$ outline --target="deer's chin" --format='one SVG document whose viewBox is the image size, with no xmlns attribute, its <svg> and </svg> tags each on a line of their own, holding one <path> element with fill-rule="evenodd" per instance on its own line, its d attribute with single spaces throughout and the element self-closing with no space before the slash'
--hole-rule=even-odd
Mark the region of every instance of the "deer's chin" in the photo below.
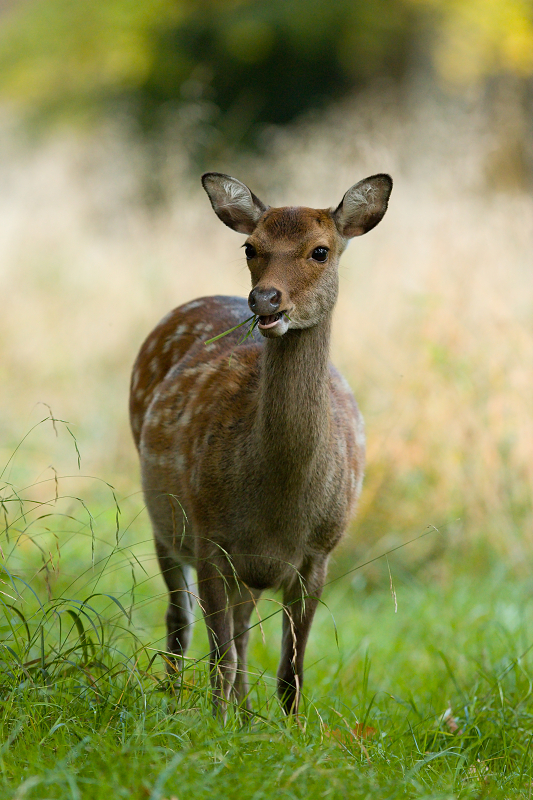
<svg viewBox="0 0 533 800">
<path fill-rule="evenodd" d="M 276 338 L 284 335 L 287 331 L 289 327 L 289 321 L 282 311 L 278 313 L 273 315 L 259 317 L 258 325 L 258 329 L 265 338 Z"/>
</svg>

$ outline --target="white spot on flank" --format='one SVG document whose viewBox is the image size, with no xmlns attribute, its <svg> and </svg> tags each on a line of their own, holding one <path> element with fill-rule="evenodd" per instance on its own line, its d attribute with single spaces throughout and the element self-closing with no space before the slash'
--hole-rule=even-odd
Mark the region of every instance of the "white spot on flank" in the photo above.
<svg viewBox="0 0 533 800">
<path fill-rule="evenodd" d="M 196 300 L 188 303 L 181 308 L 181 311 L 184 312 L 189 311 L 202 306 L 204 301 L 200 300 Z"/>
<path fill-rule="evenodd" d="M 173 335 L 173 339 L 176 340 L 180 338 L 188 329 L 188 326 L 185 324 L 180 324 L 175 330 Z"/>
<path fill-rule="evenodd" d="M 149 426 L 156 427 L 160 427 L 162 421 L 160 412 L 153 407 L 150 407 L 146 416 L 146 421 Z"/>
<path fill-rule="evenodd" d="M 182 374 L 185 377 L 192 377 L 202 372 L 204 368 L 204 364 L 201 364 L 185 369 Z"/>
<path fill-rule="evenodd" d="M 200 367 L 197 368 L 197 370 L 200 374 L 197 380 L 196 386 L 197 390 L 209 377 L 215 370 L 215 369 L 211 364 L 207 363 L 202 363 Z M 210 349 L 211 345 L 206 347 L 206 349 Z"/>
<path fill-rule="evenodd" d="M 179 420 L 179 426 L 182 427 L 186 427 L 189 423 L 191 419 L 191 412 L 190 408 L 187 408 L 182 415 Z"/>
<path fill-rule="evenodd" d="M 174 410 L 170 407 L 165 407 L 162 412 L 162 416 L 165 422 L 168 423 L 170 422 L 174 415 Z"/>
</svg>

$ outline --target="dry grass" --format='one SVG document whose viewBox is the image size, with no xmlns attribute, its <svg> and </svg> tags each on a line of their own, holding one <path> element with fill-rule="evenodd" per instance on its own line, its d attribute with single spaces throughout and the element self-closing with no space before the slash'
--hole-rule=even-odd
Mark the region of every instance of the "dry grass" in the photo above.
<svg viewBox="0 0 533 800">
<path fill-rule="evenodd" d="M 356 553 L 373 555 L 422 531 L 427 525 L 446 526 L 452 543 L 486 541 L 517 566 L 525 562 L 532 532 L 533 448 L 533 284 L 530 273 L 533 248 L 533 201 L 518 191 L 494 189 L 494 164 L 503 145 L 478 104 L 455 106 L 413 100 L 398 110 L 386 95 L 361 99 L 283 134 L 274 132 L 267 157 L 216 164 L 212 168 L 235 173 L 270 203 L 335 204 L 352 182 L 377 171 L 390 171 L 396 181 L 390 209 L 382 225 L 368 236 L 353 242 L 342 261 L 341 293 L 335 322 L 334 359 L 349 377 L 367 420 L 369 468 L 359 516 Z M 218 223 L 200 187 L 186 176 L 177 153 L 169 157 L 164 172 L 174 192 L 166 207 L 144 204 L 148 168 L 142 152 L 118 129 L 103 129 L 96 134 L 57 133 L 35 148 L 22 143 L 8 119 L 3 119 L 1 173 L 4 190 L 0 199 L 0 292 L 4 300 L 0 324 L 2 404 L 0 447 L 7 449 L 46 411 L 36 403 L 47 402 L 58 416 L 71 420 L 85 458 L 84 469 L 111 481 L 123 494 L 137 489 L 137 467 L 126 418 L 129 369 L 144 335 L 169 308 L 200 294 L 248 294 L 249 282 L 239 237 Z M 50 456 L 40 450 L 37 436 L 27 477 L 33 482 L 49 466 Z M 422 559 L 427 550 L 419 547 L 414 557 Z"/>
</svg>

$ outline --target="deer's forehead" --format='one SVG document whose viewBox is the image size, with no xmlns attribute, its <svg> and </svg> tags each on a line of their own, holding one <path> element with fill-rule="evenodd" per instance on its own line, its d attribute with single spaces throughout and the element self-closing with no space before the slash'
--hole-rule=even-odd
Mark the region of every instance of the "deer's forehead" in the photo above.
<svg viewBox="0 0 533 800">
<path fill-rule="evenodd" d="M 263 244 L 273 241 L 285 240 L 296 244 L 332 234 L 336 229 L 330 212 L 326 210 L 301 207 L 284 207 L 282 208 L 270 208 L 261 219 L 260 223 L 254 232 L 254 237 L 260 239 Z"/>
</svg>

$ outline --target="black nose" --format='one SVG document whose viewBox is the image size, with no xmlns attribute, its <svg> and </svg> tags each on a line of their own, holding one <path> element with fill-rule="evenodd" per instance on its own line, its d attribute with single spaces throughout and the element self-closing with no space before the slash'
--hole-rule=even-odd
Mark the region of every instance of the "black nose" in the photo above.
<svg viewBox="0 0 533 800">
<path fill-rule="evenodd" d="M 270 288 L 266 289 L 254 288 L 250 293 L 248 300 L 249 306 L 252 312 L 259 316 L 267 316 L 277 312 L 280 306 L 281 298 L 281 293 L 278 289 Z"/>
</svg>

